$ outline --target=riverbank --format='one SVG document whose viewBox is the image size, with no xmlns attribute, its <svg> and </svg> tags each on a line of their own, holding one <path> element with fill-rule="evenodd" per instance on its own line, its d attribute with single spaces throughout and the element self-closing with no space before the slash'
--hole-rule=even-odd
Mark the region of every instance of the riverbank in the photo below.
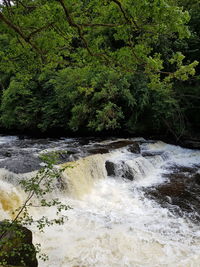
<svg viewBox="0 0 200 267">
<path fill-rule="evenodd" d="M 140 136 L 142 136 L 147 139 L 157 140 L 161 140 L 164 142 L 175 145 L 179 145 L 186 148 L 195 149 L 200 149 L 200 133 L 193 134 L 189 135 L 183 135 L 177 139 L 175 136 L 168 132 L 164 133 L 146 132 L 139 132 L 132 134 L 128 132 L 124 132 L 120 130 L 110 131 L 94 132 L 88 131 L 76 132 L 63 130 L 62 128 L 58 128 L 44 132 L 37 129 L 33 130 L 19 130 L 0 128 L 0 135 L 12 135 L 16 136 L 16 135 L 20 138 L 18 139 L 31 138 L 35 139 L 40 138 L 58 138 L 62 137 L 73 138 L 84 138 L 87 140 L 97 139 L 102 140 L 112 138 L 134 138 Z"/>
</svg>

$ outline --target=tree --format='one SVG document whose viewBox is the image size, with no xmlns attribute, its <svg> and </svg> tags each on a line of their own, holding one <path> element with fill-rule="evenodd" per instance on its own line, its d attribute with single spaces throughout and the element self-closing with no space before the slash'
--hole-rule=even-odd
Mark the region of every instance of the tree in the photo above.
<svg viewBox="0 0 200 267">
<path fill-rule="evenodd" d="M 163 125 L 163 115 L 165 127 L 172 128 L 167 126 L 169 121 L 173 121 L 179 109 L 174 90 L 173 82 L 177 80 L 187 80 L 190 76 L 195 74 L 195 68 L 198 63 L 195 59 L 188 63 L 183 55 L 178 49 L 170 49 L 166 57 L 166 49 L 160 49 L 161 39 L 164 44 L 189 38 L 190 34 L 187 24 L 190 18 L 189 13 L 178 6 L 176 0 L 147 0 L 143 1 L 119 0 L 89 1 L 41 0 L 29 1 L 31 0 L 11 1 L 6 0 L 1 6 L 0 17 L 1 24 L 0 28 L 6 39 L 8 44 L 7 48 L 2 50 L 0 57 L 1 63 L 1 71 L 9 73 L 19 82 L 41 81 L 47 73 L 52 73 L 52 80 L 44 82 L 52 85 L 53 101 L 40 114 L 39 121 L 53 113 L 55 120 L 55 125 L 61 124 L 65 128 L 70 127 L 76 130 L 81 127 L 77 119 L 82 111 L 83 121 L 86 121 L 87 128 L 98 130 L 111 129 L 124 126 L 126 114 L 131 117 L 127 125 L 137 121 L 144 109 L 144 103 L 146 103 L 145 112 L 149 109 L 158 122 Z M 61 95 L 67 95 L 66 101 L 57 94 L 60 84 L 54 84 L 62 73 L 70 73 L 78 71 L 80 75 L 84 74 L 88 68 L 88 75 L 97 75 L 97 69 L 100 76 L 105 70 L 119 77 L 128 77 L 133 80 L 140 77 L 138 82 L 145 83 L 144 98 L 135 102 L 135 95 L 142 95 L 132 89 L 128 101 L 133 100 L 132 107 L 137 104 L 137 108 L 130 111 L 136 115 L 132 117 L 129 111 L 123 110 L 125 94 L 119 101 L 119 97 L 114 97 L 109 103 L 100 105 L 99 109 L 92 108 L 92 113 L 95 118 L 96 122 L 92 122 L 87 110 L 91 96 L 99 93 L 100 87 L 95 88 L 94 92 L 90 92 L 93 85 L 89 83 L 85 86 L 83 81 L 71 94 L 71 89 L 76 83 L 70 88 L 62 84 Z M 5 104 L 7 93 L 3 92 L 3 105 L 3 125 L 7 119 Z M 78 93 L 84 98 L 80 105 L 75 102 L 69 103 L 69 99 L 73 95 L 74 102 Z M 59 108 L 58 98 L 63 103 L 64 110 Z M 42 123 L 38 123 L 36 127 L 48 128 L 49 123 L 43 127 Z M 104 120 L 107 113 L 112 114 L 108 120 Z M 102 100 L 109 98 L 109 89 L 105 96 Z M 65 114 L 61 121 L 58 114 Z M 85 89 L 80 92 L 81 87 Z M 70 83 L 70 77 L 67 83 Z"/>
<path fill-rule="evenodd" d="M 63 64 L 82 65 L 90 62 L 99 61 L 116 68 L 133 73 L 141 69 L 149 76 L 162 73 L 167 75 L 163 70 L 162 55 L 159 55 L 154 51 L 152 46 L 156 43 L 161 35 L 169 38 L 176 34 L 178 39 L 190 36 L 187 28 L 184 24 L 189 21 L 189 13 L 174 5 L 173 1 L 166 0 L 142 1 L 134 1 L 134 6 L 131 0 L 121 1 L 116 0 L 98 1 L 86 1 L 78 2 L 73 0 L 69 1 L 60 0 L 46 1 L 39 0 L 33 1 L 25 1 L 4 1 L 1 8 L 0 19 L 9 34 L 13 36 L 12 40 L 18 46 L 14 55 L 21 57 L 24 65 L 27 67 L 23 59 L 27 59 L 30 64 L 31 57 L 36 60 L 36 64 L 42 66 L 48 64 L 52 64 L 57 67 Z M 186 76 L 189 70 L 184 68 Z M 180 72 L 173 75 L 180 77 Z M 183 67 L 180 61 L 178 67 Z M 31 62 L 30 67 L 36 66 Z M 177 55 L 173 63 L 177 62 Z M 195 62 L 190 68 L 197 64 Z M 10 48 L 14 48 L 12 43 Z M 181 73 L 183 76 L 183 69 Z"/>
</svg>

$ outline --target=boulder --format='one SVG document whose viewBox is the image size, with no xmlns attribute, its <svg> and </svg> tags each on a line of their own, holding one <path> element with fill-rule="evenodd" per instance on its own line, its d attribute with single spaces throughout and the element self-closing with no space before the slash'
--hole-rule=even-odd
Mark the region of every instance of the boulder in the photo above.
<svg viewBox="0 0 200 267">
<path fill-rule="evenodd" d="M 41 160 L 38 158 L 28 154 L 26 155 L 19 155 L 15 157 L 6 158 L 5 160 L 0 161 L 0 168 L 4 168 L 10 171 L 18 174 L 19 173 L 26 173 L 37 170 L 38 169 L 42 166 L 40 166 Z"/>
<path fill-rule="evenodd" d="M 117 173 L 116 174 L 116 170 L 117 164 L 115 163 L 110 161 L 106 161 L 105 165 L 108 177 L 109 176 L 116 176 L 116 175 L 119 171 L 120 178 L 121 177 L 125 179 L 132 180 L 130 181 L 134 180 L 134 176 L 133 172 L 129 166 L 124 162 L 124 161 L 117 163 L 121 165 L 120 170 L 119 169 Z"/>
<path fill-rule="evenodd" d="M 129 145 L 135 144 L 137 142 L 130 140 L 117 140 L 119 141 L 114 141 L 106 145 L 103 146 L 109 150 L 112 150 L 121 148 L 125 147 Z"/>
<path fill-rule="evenodd" d="M 162 155 L 164 152 L 162 151 L 143 151 L 142 154 L 143 157 L 153 157 Z"/>
<path fill-rule="evenodd" d="M 0 222 L 0 263 L 4 266 L 9 265 L 16 266 L 37 267 L 38 265 L 37 259 L 36 256 L 36 251 L 34 246 L 32 243 L 32 232 L 28 229 L 18 224 L 12 224 L 7 221 L 4 221 Z"/>
<path fill-rule="evenodd" d="M 108 153 L 113 150 L 123 148 L 128 146 L 128 151 L 132 152 L 133 153 L 140 153 L 140 150 L 139 143 L 131 140 L 122 140 L 118 141 L 113 141 L 107 144 L 96 145 L 96 146 L 88 150 L 89 153 L 94 154 L 103 154 Z"/>
<path fill-rule="evenodd" d="M 136 142 L 135 142 L 128 147 L 128 151 L 132 152 L 133 153 L 140 154 L 140 147 L 138 143 Z"/>
<path fill-rule="evenodd" d="M 101 147 L 97 147 L 95 148 L 90 149 L 87 151 L 91 154 L 102 154 L 109 153 L 109 150 L 105 148 Z"/>
<path fill-rule="evenodd" d="M 106 161 L 105 164 L 106 169 L 108 177 L 109 176 L 115 176 L 115 164 L 114 163 L 110 161 Z"/>
<path fill-rule="evenodd" d="M 135 180 L 134 179 L 134 175 L 133 172 L 130 167 L 125 166 L 127 167 L 123 169 L 123 171 L 122 178 L 127 179 L 131 181 Z"/>
</svg>

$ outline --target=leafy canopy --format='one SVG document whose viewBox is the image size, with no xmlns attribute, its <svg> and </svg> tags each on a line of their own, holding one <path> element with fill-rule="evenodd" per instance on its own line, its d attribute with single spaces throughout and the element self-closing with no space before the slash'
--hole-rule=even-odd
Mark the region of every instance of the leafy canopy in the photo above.
<svg viewBox="0 0 200 267">
<path fill-rule="evenodd" d="M 190 32 L 187 25 L 190 19 L 189 12 L 179 6 L 180 1 L 172 0 L 81 0 L 18 0 L 14 1 L 4 0 L 0 8 L 0 60 L 1 86 L 3 90 L 1 110 L 1 122 L 5 127 L 38 128 L 46 130 L 52 127 L 70 128 L 76 131 L 84 125 L 88 128 L 100 131 L 106 129 L 114 129 L 120 127 L 134 128 L 135 123 L 143 112 L 151 113 L 159 122 L 163 116 L 168 120 L 174 118 L 179 107 L 173 85 L 174 81 L 181 80 L 185 81 L 194 74 L 198 62 L 194 59 L 188 62 L 177 46 L 172 48 L 172 43 L 184 43 L 186 38 L 190 38 Z"/>
</svg>

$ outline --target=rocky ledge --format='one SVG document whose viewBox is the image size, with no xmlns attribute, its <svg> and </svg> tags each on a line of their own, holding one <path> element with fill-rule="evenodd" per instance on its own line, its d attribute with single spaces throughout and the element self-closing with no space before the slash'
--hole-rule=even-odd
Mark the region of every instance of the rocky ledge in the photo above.
<svg viewBox="0 0 200 267">
<path fill-rule="evenodd" d="M 7 221 L 3 221 L 1 222 L 0 223 L 0 265 L 6 266 L 29 267 L 37 267 L 38 265 L 37 259 L 36 256 L 36 251 L 34 246 L 32 243 L 32 232 L 28 229 L 18 224 L 14 224 Z"/>
</svg>

